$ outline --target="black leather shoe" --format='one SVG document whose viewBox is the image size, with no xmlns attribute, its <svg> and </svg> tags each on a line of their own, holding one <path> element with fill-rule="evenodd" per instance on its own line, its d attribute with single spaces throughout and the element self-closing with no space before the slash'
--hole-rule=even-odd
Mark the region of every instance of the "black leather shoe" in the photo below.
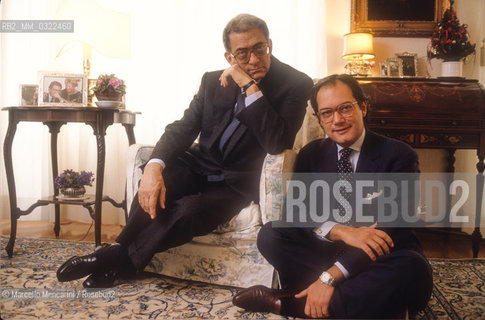
<svg viewBox="0 0 485 320">
<path fill-rule="evenodd" d="M 57 277 L 60 282 L 70 281 L 82 278 L 96 271 L 98 267 L 98 261 L 95 255 L 93 253 L 80 257 L 76 256 L 72 257 L 62 264 L 57 271 Z"/>
<path fill-rule="evenodd" d="M 114 282 L 118 277 L 118 272 L 115 270 L 109 270 L 105 272 L 95 272 L 88 277 L 82 284 L 84 288 L 109 288 L 113 287 Z"/>
<path fill-rule="evenodd" d="M 280 314 L 281 306 L 281 302 L 280 298 L 293 296 L 289 292 L 281 290 L 271 289 L 261 285 L 256 285 L 243 290 L 234 296 L 233 300 L 233 304 L 238 307 L 243 308 L 249 311 L 258 312 L 269 312 L 277 314 Z"/>
</svg>

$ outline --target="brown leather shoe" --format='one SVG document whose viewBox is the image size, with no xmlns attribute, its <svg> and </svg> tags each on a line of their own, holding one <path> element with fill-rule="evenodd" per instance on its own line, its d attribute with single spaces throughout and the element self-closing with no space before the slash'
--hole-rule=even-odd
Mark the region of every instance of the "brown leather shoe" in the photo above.
<svg viewBox="0 0 485 320">
<path fill-rule="evenodd" d="M 276 314 L 280 314 L 281 306 L 281 302 L 280 298 L 285 297 L 289 297 L 293 295 L 288 292 L 281 290 L 271 289 L 261 285 L 256 285 L 243 290 L 234 296 L 233 301 L 234 305 L 249 311 L 258 312 L 270 312 Z"/>
</svg>

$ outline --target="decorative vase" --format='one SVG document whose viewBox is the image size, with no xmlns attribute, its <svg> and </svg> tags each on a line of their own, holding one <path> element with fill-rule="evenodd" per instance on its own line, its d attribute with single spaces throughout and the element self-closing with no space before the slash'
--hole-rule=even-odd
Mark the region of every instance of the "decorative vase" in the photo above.
<svg viewBox="0 0 485 320">
<path fill-rule="evenodd" d="M 83 197 L 86 191 L 83 185 L 82 187 L 74 188 L 61 188 L 60 190 L 61 194 L 65 196 L 65 197 L 74 198 L 79 198 Z"/>
<path fill-rule="evenodd" d="M 441 67 L 441 77 L 462 77 L 462 70 L 463 62 L 461 61 L 443 61 Z"/>
<path fill-rule="evenodd" d="M 98 100 L 99 101 L 122 101 L 122 94 L 118 92 L 112 91 L 114 92 L 99 92 L 95 93 L 96 97 Z"/>
</svg>

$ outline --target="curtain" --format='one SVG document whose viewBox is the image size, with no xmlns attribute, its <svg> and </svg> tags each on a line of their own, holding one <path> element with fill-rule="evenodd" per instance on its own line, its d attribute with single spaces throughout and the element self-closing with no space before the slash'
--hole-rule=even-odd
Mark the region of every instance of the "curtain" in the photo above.
<svg viewBox="0 0 485 320">
<path fill-rule="evenodd" d="M 342 71 L 343 62 L 340 58 L 342 47 L 342 35 L 349 32 L 350 0 L 248 0 L 244 1 L 212 0 L 168 0 L 160 1 L 98 0 L 99 4 L 109 9 L 131 14 L 131 58 L 126 60 L 106 58 L 93 50 L 91 78 L 95 78 L 101 73 L 114 73 L 127 83 L 126 109 L 140 112 L 134 132 L 138 143 L 155 144 L 163 132 L 166 125 L 181 117 L 197 89 L 203 72 L 227 68 L 222 41 L 222 30 L 230 19 L 240 13 L 251 13 L 267 21 L 273 43 L 273 55 L 316 79 L 331 72 Z M 44 70 L 82 73 L 82 50 L 74 48 L 56 59 L 55 34 L 14 34 L 0 33 L 0 107 L 18 105 L 19 84 L 38 83 L 37 71 Z M 18 126 L 12 149 L 19 208 L 24 209 L 38 198 L 53 194 L 49 135 L 46 127 L 38 123 L 22 123 Z M 70 124 L 62 126 L 58 141 L 59 172 L 68 168 L 96 172 L 96 142 L 91 128 L 83 124 Z M 113 124 L 106 132 L 106 162 L 104 192 L 118 201 L 124 197 L 125 159 L 128 144 L 124 128 Z M 57 8 L 63 0 L 5 0 L 0 3 L 1 19 L 55 19 Z M 9 218 L 9 205 L 4 163 L 1 157 L 0 206 L 2 218 Z M 75 206 L 61 206 L 61 218 L 90 222 L 86 209 Z M 103 223 L 124 223 L 124 213 L 108 204 L 103 204 Z M 54 219 L 52 205 L 36 209 L 23 219 Z M 0 113 L 0 136 L 3 142 L 8 123 L 6 111 Z M 94 193 L 94 187 L 88 187 L 88 193 Z"/>
</svg>

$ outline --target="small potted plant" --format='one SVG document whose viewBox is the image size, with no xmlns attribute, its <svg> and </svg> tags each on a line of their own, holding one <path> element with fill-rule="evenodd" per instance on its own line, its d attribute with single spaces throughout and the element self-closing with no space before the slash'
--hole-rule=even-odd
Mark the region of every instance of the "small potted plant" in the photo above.
<svg viewBox="0 0 485 320">
<path fill-rule="evenodd" d="M 123 96 L 126 92 L 126 86 L 124 83 L 124 81 L 118 78 L 113 74 L 101 74 L 96 81 L 96 84 L 93 90 L 99 102 L 100 101 L 121 101 Z"/>
<path fill-rule="evenodd" d="M 66 197 L 75 198 L 79 198 L 83 197 L 86 191 L 84 186 L 92 186 L 92 182 L 94 181 L 94 174 L 91 172 L 81 171 L 80 173 L 75 171 L 71 169 L 65 169 L 60 175 L 56 177 L 54 183 L 56 188 L 60 190 L 61 194 Z"/>
</svg>

